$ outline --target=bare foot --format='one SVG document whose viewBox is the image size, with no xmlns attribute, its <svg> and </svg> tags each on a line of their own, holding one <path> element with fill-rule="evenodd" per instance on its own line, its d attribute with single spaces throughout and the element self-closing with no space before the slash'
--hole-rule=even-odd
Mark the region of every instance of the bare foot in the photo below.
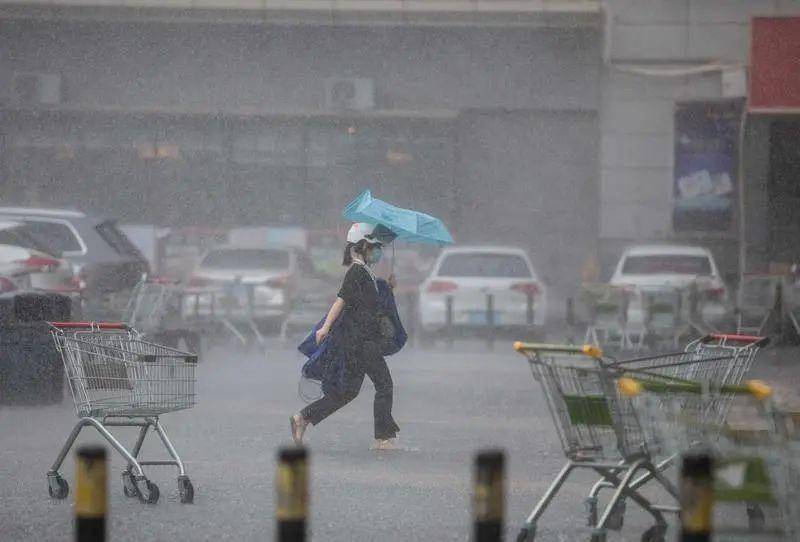
<svg viewBox="0 0 800 542">
<path fill-rule="evenodd" d="M 374 450 L 395 450 L 395 444 L 394 439 L 376 439 L 374 446 Z"/>
<path fill-rule="evenodd" d="M 298 412 L 290 417 L 290 423 L 293 440 L 295 444 L 299 446 L 303 444 L 303 437 L 309 422 Z"/>
</svg>

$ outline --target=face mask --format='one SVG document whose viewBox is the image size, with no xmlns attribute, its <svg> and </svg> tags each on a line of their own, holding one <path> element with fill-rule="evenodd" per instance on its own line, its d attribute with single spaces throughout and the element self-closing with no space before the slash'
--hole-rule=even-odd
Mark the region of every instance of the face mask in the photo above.
<svg viewBox="0 0 800 542">
<path fill-rule="evenodd" d="M 369 265 L 374 265 L 378 263 L 382 257 L 382 252 L 383 254 L 382 248 L 378 247 L 374 247 L 370 252 L 366 263 L 371 264 Z"/>
</svg>

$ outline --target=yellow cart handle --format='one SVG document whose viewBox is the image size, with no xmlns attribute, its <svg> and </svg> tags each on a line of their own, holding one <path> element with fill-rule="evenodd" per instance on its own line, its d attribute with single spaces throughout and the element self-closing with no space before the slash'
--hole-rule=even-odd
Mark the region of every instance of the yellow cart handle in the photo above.
<svg viewBox="0 0 800 542">
<path fill-rule="evenodd" d="M 580 354 L 599 359 L 603 356 L 602 350 L 598 346 L 588 344 L 580 345 L 563 345 L 539 343 L 527 343 L 518 341 L 514 343 L 514 348 L 518 353 L 537 352 L 553 353 L 576 354 Z"/>
<path fill-rule="evenodd" d="M 704 387 L 702 383 L 694 381 L 679 382 L 641 379 L 629 377 L 624 377 L 617 380 L 617 389 L 624 395 L 628 397 L 636 396 L 645 391 L 656 393 L 703 393 Z M 772 396 L 772 388 L 761 380 L 749 380 L 741 385 L 724 385 L 712 390 L 716 392 L 750 395 L 759 400 L 765 400 Z"/>
</svg>

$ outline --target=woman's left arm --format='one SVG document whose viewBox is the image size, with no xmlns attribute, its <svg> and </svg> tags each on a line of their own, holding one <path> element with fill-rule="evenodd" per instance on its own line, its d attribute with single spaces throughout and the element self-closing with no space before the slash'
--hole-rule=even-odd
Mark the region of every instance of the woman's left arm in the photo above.
<svg viewBox="0 0 800 542">
<path fill-rule="evenodd" d="M 316 341 L 319 345 L 329 333 L 332 326 L 341 313 L 345 306 L 345 302 L 341 297 L 337 297 L 336 301 L 334 302 L 327 315 L 322 327 L 316 332 Z"/>
</svg>

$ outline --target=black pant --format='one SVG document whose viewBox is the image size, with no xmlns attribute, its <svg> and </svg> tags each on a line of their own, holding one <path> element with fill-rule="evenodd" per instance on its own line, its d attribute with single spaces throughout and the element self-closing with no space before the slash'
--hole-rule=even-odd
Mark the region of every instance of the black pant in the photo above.
<svg viewBox="0 0 800 542">
<path fill-rule="evenodd" d="M 361 370 L 353 378 L 360 378 L 363 383 L 364 374 L 372 381 L 375 388 L 374 409 L 374 433 L 376 439 L 383 439 L 394 438 L 399 428 L 392 416 L 393 392 L 393 384 L 390 372 L 385 360 L 382 355 L 362 362 Z M 360 391 L 360 383 L 356 381 L 353 386 L 348 387 L 354 391 L 341 395 L 326 394 L 320 399 L 304 408 L 301 413 L 305 419 L 316 425 L 336 411 L 354 399 Z"/>
</svg>

